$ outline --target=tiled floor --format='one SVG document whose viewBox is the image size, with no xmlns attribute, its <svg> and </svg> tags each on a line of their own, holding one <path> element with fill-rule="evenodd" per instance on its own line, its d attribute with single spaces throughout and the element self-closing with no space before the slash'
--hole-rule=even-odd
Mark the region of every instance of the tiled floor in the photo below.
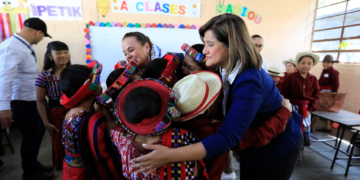
<svg viewBox="0 0 360 180">
<path fill-rule="evenodd" d="M 345 169 L 347 161 L 345 160 L 338 160 L 335 165 L 334 169 L 330 169 L 331 164 L 331 160 L 334 155 L 334 150 L 323 144 L 318 142 L 312 144 L 310 148 L 306 148 L 302 154 L 303 160 L 301 164 L 297 166 L 292 176 L 291 180 L 352 180 L 356 180 L 360 179 L 360 166 L 351 167 L 347 178 L 344 177 Z M 20 153 L 20 147 L 21 137 L 20 132 L 15 128 L 11 128 L 10 133 L 15 150 L 15 154 L 11 154 L 9 148 L 5 147 L 6 154 L 0 158 L 2 160 L 5 162 L 5 166 L 0 172 L 0 180 L 16 180 L 21 179 L 22 172 L 20 163 L 21 161 L 19 151 Z M 43 140 L 39 156 L 39 160 L 44 164 L 50 165 L 52 161 L 51 156 L 51 144 L 49 134 L 46 134 Z M 320 137 L 329 138 L 329 134 L 314 132 L 313 134 Z M 56 180 L 61 180 L 61 171 L 56 171 Z M 342 145 L 341 149 L 346 150 L 347 146 L 346 141 Z M 345 135 L 348 140 L 351 135 L 352 134 L 347 131 Z M 237 172 L 237 179 L 239 179 L 239 171 L 235 171 Z M 354 163 L 360 162 L 360 161 L 354 159 Z M 356 153 L 360 154 L 359 148 Z M 333 130 L 333 135 L 335 135 L 335 130 Z M 342 154 L 339 155 L 343 156 Z"/>
</svg>

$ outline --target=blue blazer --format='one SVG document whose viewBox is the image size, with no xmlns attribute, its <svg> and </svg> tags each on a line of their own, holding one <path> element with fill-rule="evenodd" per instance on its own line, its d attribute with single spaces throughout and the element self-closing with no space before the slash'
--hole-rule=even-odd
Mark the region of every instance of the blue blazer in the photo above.
<svg viewBox="0 0 360 180">
<path fill-rule="evenodd" d="M 249 68 L 245 70 L 238 75 L 230 88 L 228 104 L 229 104 L 227 114 L 224 122 L 216 134 L 206 138 L 201 141 L 206 149 L 207 154 L 207 158 L 220 155 L 234 147 L 238 144 L 250 126 L 266 120 L 278 111 L 281 106 L 282 98 L 271 77 L 262 69 Z M 239 152 L 240 157 L 242 164 L 252 169 L 263 169 L 273 164 L 286 155 L 294 148 L 299 138 L 300 132 L 300 127 L 302 120 L 301 116 L 294 112 L 288 122 L 285 131 L 280 134 L 273 140 L 269 144 L 259 148 L 252 148 L 243 150 Z"/>
</svg>

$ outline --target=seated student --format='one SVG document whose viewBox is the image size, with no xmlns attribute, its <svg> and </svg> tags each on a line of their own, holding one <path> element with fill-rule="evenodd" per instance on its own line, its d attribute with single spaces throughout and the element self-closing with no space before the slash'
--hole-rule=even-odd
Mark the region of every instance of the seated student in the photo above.
<svg viewBox="0 0 360 180">
<path fill-rule="evenodd" d="M 300 114 L 303 118 L 303 122 L 301 128 L 304 134 L 304 146 L 310 146 L 310 134 L 311 116 L 311 112 L 315 111 L 319 97 L 320 90 L 319 85 L 317 78 L 313 75 L 309 73 L 313 66 L 315 66 L 319 61 L 319 56 L 309 51 L 297 53 L 295 61 L 297 65 L 298 71 L 287 76 L 284 81 L 281 93 L 285 98 L 290 99 L 290 101 L 293 105 L 293 109 Z"/>
<path fill-rule="evenodd" d="M 282 85 L 280 82 L 280 78 L 283 77 L 284 77 L 284 73 L 283 73 L 279 70 L 281 69 L 275 66 L 270 66 L 268 70 L 267 71 L 268 75 L 274 80 L 276 86 L 279 90 L 280 92 Z"/>
<path fill-rule="evenodd" d="M 198 141 L 196 137 L 185 130 L 169 128 L 176 110 L 175 109 L 176 98 L 174 92 L 160 80 L 148 79 L 131 82 L 125 87 L 119 95 L 115 103 L 115 111 L 121 126 L 117 126 L 111 119 L 107 119 L 107 127 L 110 132 L 111 139 L 118 149 L 122 157 L 122 161 L 123 175 L 128 179 L 170 179 L 174 178 L 185 179 L 208 179 L 203 162 L 202 161 L 192 162 L 181 162 L 169 164 L 162 167 L 150 175 L 143 173 L 135 173 L 137 169 L 128 169 L 132 164 L 132 159 L 151 152 L 142 148 L 142 144 L 146 143 L 155 144 L 161 144 L 168 147 L 179 147 L 188 145 Z M 175 171 L 174 168 L 180 168 Z"/>
</svg>

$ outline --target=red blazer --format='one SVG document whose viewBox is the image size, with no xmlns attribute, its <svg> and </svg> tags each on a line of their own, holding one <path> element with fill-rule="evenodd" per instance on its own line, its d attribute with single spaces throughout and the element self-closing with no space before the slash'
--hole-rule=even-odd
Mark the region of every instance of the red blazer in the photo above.
<svg viewBox="0 0 360 180">
<path fill-rule="evenodd" d="M 339 72 L 335 69 L 332 67 L 329 68 L 325 70 L 323 70 L 319 80 L 319 85 L 322 86 L 327 86 L 332 89 L 330 90 L 333 92 L 338 92 L 339 86 Z"/>
</svg>

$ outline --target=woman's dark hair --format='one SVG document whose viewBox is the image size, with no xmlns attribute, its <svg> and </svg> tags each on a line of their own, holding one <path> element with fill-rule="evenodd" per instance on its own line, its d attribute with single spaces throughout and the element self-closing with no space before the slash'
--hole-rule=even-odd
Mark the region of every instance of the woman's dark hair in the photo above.
<svg viewBox="0 0 360 180">
<path fill-rule="evenodd" d="M 300 57 L 300 58 L 298 62 L 299 64 L 303 58 L 306 57 L 310 57 L 313 61 L 313 63 L 315 63 L 315 59 L 313 57 L 307 55 Z"/>
<path fill-rule="evenodd" d="M 200 53 L 202 53 L 203 49 L 204 49 L 204 45 L 202 44 L 196 44 L 192 46 L 194 49 Z M 194 61 L 195 61 L 198 66 L 201 67 L 202 70 L 208 70 L 208 69 L 205 64 L 199 62 L 192 57 L 188 55 L 186 56 L 188 56 Z"/>
<path fill-rule="evenodd" d="M 111 72 L 108 77 L 106 81 L 107 88 L 109 88 L 119 77 L 125 70 L 125 68 L 118 68 L 120 69 L 116 69 Z M 118 95 L 119 94 L 115 94 L 115 95 L 111 97 L 113 101 L 114 100 L 115 101 Z M 125 86 L 133 81 L 132 80 L 131 77 L 126 84 L 123 86 Z"/>
<path fill-rule="evenodd" d="M 153 117 L 157 115 L 161 112 L 161 103 L 162 101 L 158 93 L 154 90 L 150 88 L 146 87 L 140 87 L 133 89 L 128 95 L 125 100 L 124 107 L 125 116 L 128 122 L 134 124 L 141 123 L 145 118 L 149 118 Z"/>
<path fill-rule="evenodd" d="M 143 46 L 146 44 L 144 43 L 148 43 L 150 47 L 149 55 L 151 58 L 151 50 L 153 46 L 153 44 L 148 36 L 147 36 L 140 32 L 130 32 L 125 34 L 122 40 L 124 40 L 126 38 L 131 37 L 135 37 L 138 42 Z"/>
<path fill-rule="evenodd" d="M 88 67 L 83 65 L 79 65 L 75 64 L 77 65 L 72 65 L 67 67 L 61 72 L 60 77 L 59 83 L 60 89 L 68 98 L 71 98 L 83 85 L 88 78 L 92 70 Z"/>
<path fill-rule="evenodd" d="M 52 69 L 51 74 L 54 74 L 56 70 L 56 66 L 54 60 L 50 59 L 49 56 L 51 55 L 51 51 L 54 50 L 54 51 L 67 50 L 67 51 L 69 50 L 68 46 L 64 43 L 60 41 L 54 41 L 47 44 L 47 50 L 45 54 L 44 60 L 44 64 L 43 71 L 45 71 L 51 69 Z M 69 61 L 66 65 L 66 66 L 70 66 L 71 65 L 71 61 L 69 59 Z"/>
<path fill-rule="evenodd" d="M 168 61 L 166 59 L 158 58 L 153 60 L 148 64 L 148 65 L 145 70 L 144 75 L 143 73 L 142 78 L 152 78 L 156 79 L 160 78 L 162 73 L 165 69 L 167 66 Z"/>
</svg>

